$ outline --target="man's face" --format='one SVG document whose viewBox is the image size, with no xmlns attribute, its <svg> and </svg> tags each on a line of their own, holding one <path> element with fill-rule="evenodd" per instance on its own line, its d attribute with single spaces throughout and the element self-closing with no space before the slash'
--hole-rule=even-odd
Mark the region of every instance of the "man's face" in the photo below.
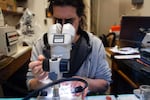
<svg viewBox="0 0 150 100">
<path fill-rule="evenodd" d="M 66 23 L 71 23 L 74 27 L 76 31 L 77 32 L 79 24 L 80 18 L 81 17 L 78 17 L 76 12 L 76 8 L 75 8 L 71 6 L 54 6 L 53 11 L 53 15 L 55 22 L 62 24 L 62 25 Z"/>
</svg>

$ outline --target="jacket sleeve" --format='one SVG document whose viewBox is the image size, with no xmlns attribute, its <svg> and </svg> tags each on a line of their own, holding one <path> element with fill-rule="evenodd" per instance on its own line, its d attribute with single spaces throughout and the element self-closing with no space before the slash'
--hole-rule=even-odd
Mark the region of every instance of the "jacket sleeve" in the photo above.
<svg viewBox="0 0 150 100">
<path fill-rule="evenodd" d="M 44 46 L 43 39 L 41 38 L 39 39 L 38 39 L 36 43 L 33 45 L 31 55 L 31 61 L 33 61 L 37 60 L 39 55 L 43 55 L 43 50 Z"/>
</svg>

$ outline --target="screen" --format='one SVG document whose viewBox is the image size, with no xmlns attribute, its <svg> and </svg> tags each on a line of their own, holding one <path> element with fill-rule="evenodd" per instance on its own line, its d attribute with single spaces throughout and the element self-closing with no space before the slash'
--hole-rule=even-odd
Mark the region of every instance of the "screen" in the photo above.
<svg viewBox="0 0 150 100">
<path fill-rule="evenodd" d="M 53 42 L 54 43 L 64 43 L 64 35 L 54 35 Z"/>
<path fill-rule="evenodd" d="M 141 42 L 144 37 L 146 35 L 139 30 L 142 28 L 147 30 L 150 29 L 150 16 L 123 16 L 121 22 L 120 38 L 120 40 L 124 40 L 132 42 L 141 43 Z"/>
</svg>

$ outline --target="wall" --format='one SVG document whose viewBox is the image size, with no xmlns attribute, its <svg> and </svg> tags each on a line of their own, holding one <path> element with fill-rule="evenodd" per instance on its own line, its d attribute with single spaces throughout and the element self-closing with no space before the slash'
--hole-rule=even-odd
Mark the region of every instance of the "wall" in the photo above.
<svg viewBox="0 0 150 100">
<path fill-rule="evenodd" d="M 118 24 L 119 18 L 118 19 L 119 13 L 119 0 L 91 0 L 92 8 L 93 8 L 91 13 L 92 15 L 91 30 L 98 36 L 102 35 L 103 34 L 108 34 L 110 26 L 117 24 Z"/>
<path fill-rule="evenodd" d="M 87 30 L 90 31 L 91 27 L 91 13 L 90 15 L 91 3 L 90 5 L 91 1 L 92 0 L 84 0 L 86 5 L 86 10 L 87 22 Z"/>
<path fill-rule="evenodd" d="M 132 5 L 131 0 L 120 0 L 119 5 L 119 10 L 120 8 L 119 13 L 120 18 L 122 15 L 126 15 L 141 16 L 150 16 L 149 6 L 150 2 L 150 0 L 144 0 L 144 4 L 139 6 L 135 5 Z"/>
<path fill-rule="evenodd" d="M 100 25 L 99 27 L 100 27 L 99 33 L 98 35 L 104 34 L 108 34 L 109 30 L 112 25 L 118 24 L 119 20 L 119 0 L 101 0 L 100 5 L 100 17 L 99 15 L 100 21 L 99 20 Z"/>
<path fill-rule="evenodd" d="M 47 1 L 49 0 L 28 0 L 27 5 L 27 6 L 35 15 L 35 19 L 40 26 L 41 26 L 40 30 L 43 34 L 44 33 L 48 30 L 48 28 L 52 23 L 52 19 L 50 18 L 46 18 L 45 10 L 48 5 Z M 47 24 L 44 24 L 45 19 L 47 22 Z M 37 33 L 40 34 L 42 33 Z M 38 28 L 37 30 L 39 30 Z"/>
<path fill-rule="evenodd" d="M 149 10 L 150 8 L 149 3 L 150 5 L 150 0 L 144 0 L 144 4 L 142 8 L 139 10 L 142 16 L 150 16 L 150 11 Z"/>
<path fill-rule="evenodd" d="M 101 8 L 100 13 L 100 34 L 107 34 L 110 27 L 115 24 L 120 24 L 120 22 L 121 16 L 125 15 L 136 16 L 150 16 L 149 6 L 150 2 L 150 0 L 144 0 L 144 4 L 143 5 L 139 7 L 137 6 L 133 6 L 131 2 L 131 0 L 101 0 L 101 3 L 99 4 Z"/>
</svg>

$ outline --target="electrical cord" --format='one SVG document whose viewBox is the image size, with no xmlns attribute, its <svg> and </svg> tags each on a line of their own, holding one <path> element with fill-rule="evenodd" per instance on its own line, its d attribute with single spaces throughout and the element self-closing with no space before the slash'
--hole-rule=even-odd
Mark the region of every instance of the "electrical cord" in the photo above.
<svg viewBox="0 0 150 100">
<path fill-rule="evenodd" d="M 63 79 L 57 80 L 53 82 L 48 84 L 45 86 L 34 91 L 29 94 L 24 98 L 22 99 L 24 100 L 28 100 L 35 94 L 36 94 L 41 91 L 49 87 L 53 86 L 57 84 L 59 84 L 63 82 L 70 81 L 79 81 L 84 83 L 86 85 L 84 87 L 80 86 L 75 88 L 74 92 L 72 93 L 77 93 L 81 92 L 88 87 L 88 83 L 84 80 L 80 78 L 67 78 Z"/>
</svg>

